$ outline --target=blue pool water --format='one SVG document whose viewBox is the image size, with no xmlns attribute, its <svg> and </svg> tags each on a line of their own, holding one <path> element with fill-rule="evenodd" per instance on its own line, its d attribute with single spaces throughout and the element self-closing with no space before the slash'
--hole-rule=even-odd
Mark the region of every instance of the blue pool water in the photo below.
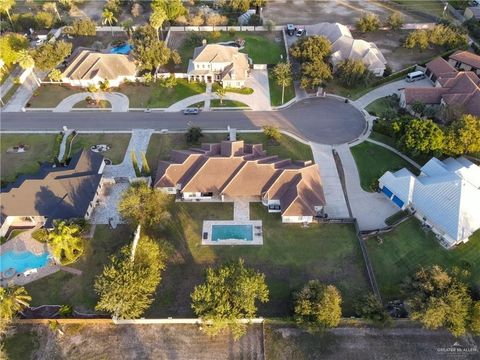
<svg viewBox="0 0 480 360">
<path fill-rule="evenodd" d="M 110 52 L 116 54 L 129 54 L 132 49 L 132 45 L 128 44 L 124 44 L 124 45 L 112 48 Z"/>
<path fill-rule="evenodd" d="M 0 256 L 0 271 L 3 272 L 11 268 L 15 269 L 17 273 L 21 273 L 29 269 L 38 268 L 46 266 L 48 262 L 48 253 L 44 253 L 38 256 L 28 251 L 17 252 L 13 251 L 8 251 L 10 252 L 6 252 Z"/>
<path fill-rule="evenodd" d="M 231 239 L 251 241 L 253 240 L 253 229 L 252 225 L 212 225 L 212 241 L 215 241 Z"/>
</svg>

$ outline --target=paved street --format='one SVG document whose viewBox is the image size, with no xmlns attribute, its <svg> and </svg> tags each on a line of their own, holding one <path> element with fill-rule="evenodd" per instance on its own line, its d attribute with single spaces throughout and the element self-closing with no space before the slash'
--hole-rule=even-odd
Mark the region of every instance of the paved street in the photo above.
<svg viewBox="0 0 480 360">
<path fill-rule="evenodd" d="M 192 124 L 199 126 L 203 129 L 225 129 L 229 126 L 242 130 L 254 129 L 266 125 L 274 125 L 291 132 L 307 140 L 323 144 L 341 144 L 355 139 L 361 135 L 366 124 L 362 114 L 353 106 L 333 98 L 316 98 L 302 101 L 284 110 L 267 112 L 256 111 L 236 112 L 207 112 L 192 116 L 186 116 L 181 113 L 152 112 L 102 113 L 79 112 L 69 113 L 35 112 L 17 113 L 1 113 L 0 131 L 56 131 L 65 126 L 79 130 L 114 131 L 118 130 L 147 129 L 159 130 L 163 129 L 174 130 L 184 130 Z"/>
</svg>

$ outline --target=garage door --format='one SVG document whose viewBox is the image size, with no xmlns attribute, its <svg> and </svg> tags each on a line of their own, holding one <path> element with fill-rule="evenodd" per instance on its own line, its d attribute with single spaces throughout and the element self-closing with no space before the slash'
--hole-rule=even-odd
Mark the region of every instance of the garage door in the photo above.
<svg viewBox="0 0 480 360">
<path fill-rule="evenodd" d="M 395 204 L 401 208 L 404 206 L 404 202 L 396 196 L 394 196 L 392 200 Z"/>
<path fill-rule="evenodd" d="M 382 189 L 382 191 L 388 198 L 392 198 L 391 197 L 393 194 L 388 188 L 384 186 Z"/>
</svg>

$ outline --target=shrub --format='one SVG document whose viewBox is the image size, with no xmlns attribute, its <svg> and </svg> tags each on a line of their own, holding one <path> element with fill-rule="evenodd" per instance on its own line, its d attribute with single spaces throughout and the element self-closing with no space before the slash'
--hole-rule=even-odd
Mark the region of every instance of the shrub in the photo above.
<svg viewBox="0 0 480 360">
<path fill-rule="evenodd" d="M 251 26 L 261 26 L 263 22 L 263 21 L 260 15 L 256 14 L 252 14 L 248 22 L 248 25 Z"/>
<path fill-rule="evenodd" d="M 191 144 L 198 143 L 201 137 L 203 137 L 202 131 L 200 127 L 197 127 L 193 126 L 191 127 L 190 127 L 185 135 L 187 143 Z"/>
<path fill-rule="evenodd" d="M 380 27 L 380 21 L 377 15 L 376 15 L 372 13 L 367 13 L 362 16 L 358 22 L 357 21 L 356 27 L 359 31 L 364 32 L 377 31 Z"/>
<path fill-rule="evenodd" d="M 60 310 L 59 308 L 59 313 L 60 317 L 70 317 L 73 313 L 73 307 L 70 305 L 61 305 Z"/>
<path fill-rule="evenodd" d="M 41 11 L 35 15 L 35 19 L 37 27 L 43 29 L 51 29 L 55 22 L 55 17 L 52 13 Z"/>
<path fill-rule="evenodd" d="M 48 239 L 48 233 L 46 229 L 38 229 L 32 232 L 32 237 L 36 240 L 42 242 L 46 242 Z"/>
<path fill-rule="evenodd" d="M 98 90 L 97 86 L 93 84 L 92 84 L 87 87 L 87 91 L 92 93 L 96 93 Z"/>
<path fill-rule="evenodd" d="M 218 31 L 212 31 L 210 34 L 211 38 L 214 39 L 219 39 L 221 37 L 221 33 Z"/>
<path fill-rule="evenodd" d="M 89 19 L 77 19 L 75 20 L 74 20 L 73 24 L 65 29 L 65 32 L 70 35 L 83 36 L 95 36 L 96 34 L 96 23 Z"/>
</svg>

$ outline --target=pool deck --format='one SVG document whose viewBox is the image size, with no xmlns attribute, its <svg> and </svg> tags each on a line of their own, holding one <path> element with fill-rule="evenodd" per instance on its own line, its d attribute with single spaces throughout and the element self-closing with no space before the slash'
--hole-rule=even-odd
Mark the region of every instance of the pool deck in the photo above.
<svg viewBox="0 0 480 360">
<path fill-rule="evenodd" d="M 263 245 L 263 235 L 262 220 L 206 220 L 203 223 L 202 235 L 202 245 Z M 225 239 L 214 241 L 212 239 L 212 225 L 251 225 L 253 228 L 253 240 Z M 208 235 L 206 239 L 203 236 L 206 232 Z"/>
</svg>

